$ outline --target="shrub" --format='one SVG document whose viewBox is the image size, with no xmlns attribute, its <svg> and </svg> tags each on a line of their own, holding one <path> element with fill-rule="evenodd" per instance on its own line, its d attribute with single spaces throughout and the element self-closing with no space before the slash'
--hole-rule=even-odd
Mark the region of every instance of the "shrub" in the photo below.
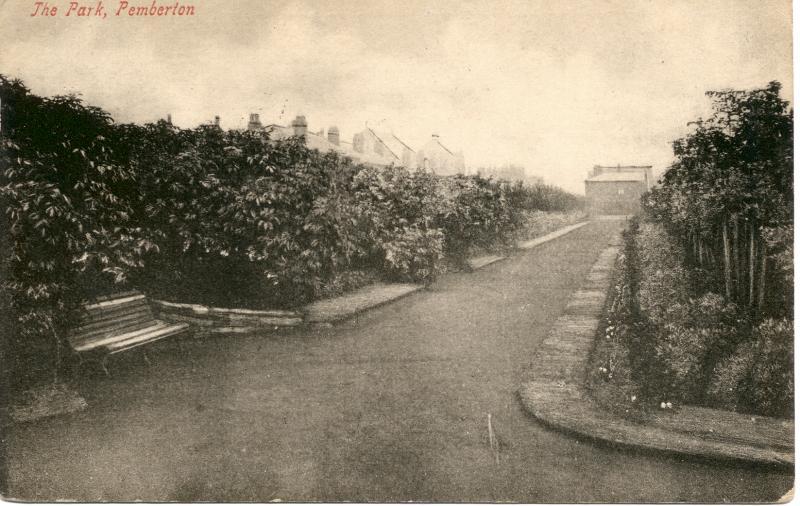
<svg viewBox="0 0 800 506">
<path fill-rule="evenodd" d="M 641 279 L 637 292 L 639 306 L 645 317 L 649 318 L 654 323 L 659 324 L 665 321 L 664 311 L 671 305 L 687 303 L 690 296 L 690 282 L 688 273 L 681 263 L 682 252 L 679 246 L 672 241 L 662 227 L 651 223 L 643 223 L 636 237 L 636 247 L 639 258 L 641 273 Z"/>
<path fill-rule="evenodd" d="M 672 304 L 666 312 L 665 323 L 658 327 L 654 360 L 661 371 L 655 376 L 665 381 L 657 387 L 661 399 L 676 402 L 703 402 L 705 389 L 710 380 L 714 366 L 719 357 L 731 352 L 741 338 L 745 322 L 737 318 L 738 310 L 735 305 L 726 303 L 721 296 L 714 294 L 707 294 L 697 299 L 690 299 L 688 303 Z"/>
<path fill-rule="evenodd" d="M 758 413 L 769 416 L 791 417 L 793 413 L 794 388 L 793 379 L 793 322 L 787 319 L 767 319 L 756 328 L 751 339 L 741 343 L 732 354 L 720 362 L 715 369 L 709 389 L 709 404 L 738 411 Z"/>
<path fill-rule="evenodd" d="M 769 319 L 761 323 L 757 328 L 754 334 L 756 346 L 756 355 L 752 375 L 752 395 L 754 407 L 761 413 L 778 416 L 791 416 L 793 412 L 794 386 L 793 377 L 793 340 L 794 336 L 793 321 L 786 319 L 777 320 Z"/>
<path fill-rule="evenodd" d="M 703 402 L 706 388 L 718 357 L 729 354 L 746 333 L 749 323 L 736 306 L 717 294 L 707 293 L 697 297 L 692 296 L 690 272 L 681 265 L 682 251 L 658 224 L 634 222 L 625 235 L 624 266 L 625 284 L 630 287 L 631 296 L 628 300 L 630 320 L 624 336 L 630 353 L 631 377 L 641 386 L 643 397 L 649 402 Z"/>
<path fill-rule="evenodd" d="M 442 267 L 443 251 L 443 234 L 439 229 L 427 230 L 421 230 L 415 227 L 407 227 L 401 230 L 395 230 L 393 239 L 383 245 L 385 253 L 384 267 L 391 279 L 428 283 L 432 282 L 441 271 Z"/>
<path fill-rule="evenodd" d="M 750 408 L 745 405 L 747 394 L 746 390 L 755 359 L 755 341 L 749 340 L 739 344 L 733 353 L 719 362 L 714 369 L 706 397 L 710 406 L 737 411 L 746 411 Z"/>
</svg>

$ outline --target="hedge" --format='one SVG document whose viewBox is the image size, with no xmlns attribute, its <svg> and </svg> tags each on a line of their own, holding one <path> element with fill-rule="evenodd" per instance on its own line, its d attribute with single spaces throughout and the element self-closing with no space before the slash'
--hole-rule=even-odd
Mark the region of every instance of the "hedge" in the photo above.
<svg viewBox="0 0 800 506">
<path fill-rule="evenodd" d="M 359 165 L 338 155 L 310 150 L 299 137 L 277 142 L 260 132 L 224 131 L 213 125 L 184 130 L 164 121 L 142 125 L 116 123 L 104 110 L 88 106 L 76 97 L 38 97 L 19 81 L 0 76 L 1 119 L 0 200 L 11 253 L 4 259 L 3 310 L 12 316 L 16 329 L 9 341 L 11 367 L 22 384 L 39 371 L 58 369 L 58 354 L 81 301 L 128 287 L 140 288 L 150 295 L 199 303 L 257 307 L 295 306 L 345 287 L 378 277 L 430 283 L 447 265 L 462 262 L 472 248 L 504 247 L 524 221 L 524 214 L 538 209 L 578 206 L 581 201 L 558 189 L 542 185 L 530 187 L 474 176 L 443 177 L 399 167 L 376 168 Z"/>
</svg>

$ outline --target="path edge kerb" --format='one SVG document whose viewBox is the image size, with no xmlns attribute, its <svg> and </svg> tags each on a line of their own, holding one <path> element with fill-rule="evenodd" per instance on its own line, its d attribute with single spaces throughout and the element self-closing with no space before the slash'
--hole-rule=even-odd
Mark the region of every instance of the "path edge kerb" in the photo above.
<svg viewBox="0 0 800 506">
<path fill-rule="evenodd" d="M 203 336 L 213 334 L 250 334 L 282 328 L 308 326 L 327 326 L 350 319 L 364 312 L 396 301 L 424 289 L 425 285 L 405 283 L 376 283 L 338 296 L 317 301 L 294 310 L 256 310 L 212 307 L 198 304 L 175 303 L 152 298 L 151 303 L 160 318 L 170 322 L 191 324 L 197 336 Z M 532 240 L 521 242 L 516 245 L 519 250 L 527 250 L 556 239 L 588 224 L 589 219 L 568 225 Z M 508 258 L 504 256 L 491 254 L 467 259 L 473 270 L 478 270 Z"/>
<path fill-rule="evenodd" d="M 719 435 L 712 440 L 646 423 L 636 423 L 613 414 L 596 403 L 585 386 L 585 378 L 598 326 L 602 320 L 620 246 L 620 237 L 614 237 L 603 251 L 587 275 L 583 284 L 571 297 L 564 312 L 547 335 L 531 364 L 531 381 L 522 384 L 518 392 L 520 401 L 526 411 L 546 426 L 578 437 L 638 450 L 662 452 L 716 460 L 745 462 L 790 467 L 794 467 L 794 450 L 772 445 L 766 439 L 753 445 Z M 787 426 L 789 440 L 793 440 L 793 428 Z M 746 415 L 734 414 L 742 417 L 743 424 L 751 418 Z M 731 412 L 723 412 L 730 418 Z"/>
</svg>

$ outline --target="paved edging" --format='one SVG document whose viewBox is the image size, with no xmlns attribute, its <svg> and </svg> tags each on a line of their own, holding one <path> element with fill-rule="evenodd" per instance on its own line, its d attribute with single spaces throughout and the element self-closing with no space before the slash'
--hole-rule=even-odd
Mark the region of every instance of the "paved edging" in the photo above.
<svg viewBox="0 0 800 506">
<path fill-rule="evenodd" d="M 586 225 L 590 222 L 588 220 L 581 222 L 558 229 L 543 236 L 526 241 L 522 241 L 517 244 L 517 247 L 521 249 L 530 249 L 554 239 L 562 236 Z"/>
<path fill-rule="evenodd" d="M 584 386 L 585 376 L 597 329 L 602 317 L 619 246 L 613 245 L 602 251 L 581 288 L 573 295 L 562 317 L 557 320 L 532 364 L 533 381 L 523 384 L 519 391 L 521 401 L 525 409 L 544 424 L 571 434 L 638 449 L 655 450 L 708 458 L 743 461 L 784 466 L 794 466 L 793 422 L 763 417 L 754 417 L 730 412 L 690 406 L 672 413 L 660 415 L 648 423 L 636 423 L 614 415 L 597 404 Z M 752 426 L 746 441 L 733 431 L 725 434 L 725 428 Z"/>
<path fill-rule="evenodd" d="M 328 324 L 343 320 L 362 312 L 400 299 L 424 288 L 424 285 L 414 284 L 388 283 L 375 283 L 337 297 L 317 301 L 303 307 L 304 322 L 311 324 Z"/>
<path fill-rule="evenodd" d="M 544 235 L 527 241 L 521 241 L 516 244 L 517 249 L 530 249 L 562 236 L 586 225 L 590 222 L 588 221 L 581 222 L 566 226 Z M 492 254 L 470 258 L 467 262 L 473 270 L 475 270 L 490 265 L 498 261 L 508 258 L 500 255 L 493 255 Z"/>
<path fill-rule="evenodd" d="M 305 306 L 298 310 L 255 310 L 211 307 L 197 304 L 175 303 L 154 299 L 150 300 L 159 317 L 170 322 L 192 324 L 195 335 L 202 336 L 212 334 L 248 334 L 278 327 L 296 327 L 304 324 L 319 325 L 326 325 L 346 319 L 364 311 L 392 302 L 422 289 L 424 285 L 396 283 L 375 283 L 336 297 L 320 300 Z M 562 236 L 589 223 L 585 221 L 580 223 L 567 226 L 533 240 L 517 244 L 520 249 L 528 249 Z M 470 266 L 474 271 L 507 258 L 498 255 L 482 255 L 467 260 Z"/>
</svg>

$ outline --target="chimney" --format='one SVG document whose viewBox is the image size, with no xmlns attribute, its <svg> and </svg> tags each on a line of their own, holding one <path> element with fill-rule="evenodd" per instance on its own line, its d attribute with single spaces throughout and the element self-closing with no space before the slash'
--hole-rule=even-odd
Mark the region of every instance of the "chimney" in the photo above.
<svg viewBox="0 0 800 506">
<path fill-rule="evenodd" d="M 249 121 L 246 129 L 250 131 L 255 130 L 261 130 L 263 127 L 260 121 L 259 114 L 255 113 L 251 113 L 249 116 Z"/>
<path fill-rule="evenodd" d="M 307 122 L 305 116 L 299 115 L 292 121 L 291 125 L 293 128 L 295 136 L 305 136 L 307 132 Z"/>
<path fill-rule="evenodd" d="M 171 125 L 172 125 L 172 118 L 170 113 L 167 114 L 166 122 Z"/>
<path fill-rule="evenodd" d="M 219 115 L 215 115 L 214 120 L 214 126 L 218 127 L 219 129 L 220 125 L 220 117 Z"/>
<path fill-rule="evenodd" d="M 360 153 L 364 153 L 364 136 L 360 133 L 356 133 L 353 137 L 353 143 L 352 141 L 354 151 Z"/>
<path fill-rule="evenodd" d="M 331 126 L 328 130 L 327 136 L 327 140 L 331 143 L 338 146 L 340 143 L 339 129 L 335 126 Z"/>
</svg>

